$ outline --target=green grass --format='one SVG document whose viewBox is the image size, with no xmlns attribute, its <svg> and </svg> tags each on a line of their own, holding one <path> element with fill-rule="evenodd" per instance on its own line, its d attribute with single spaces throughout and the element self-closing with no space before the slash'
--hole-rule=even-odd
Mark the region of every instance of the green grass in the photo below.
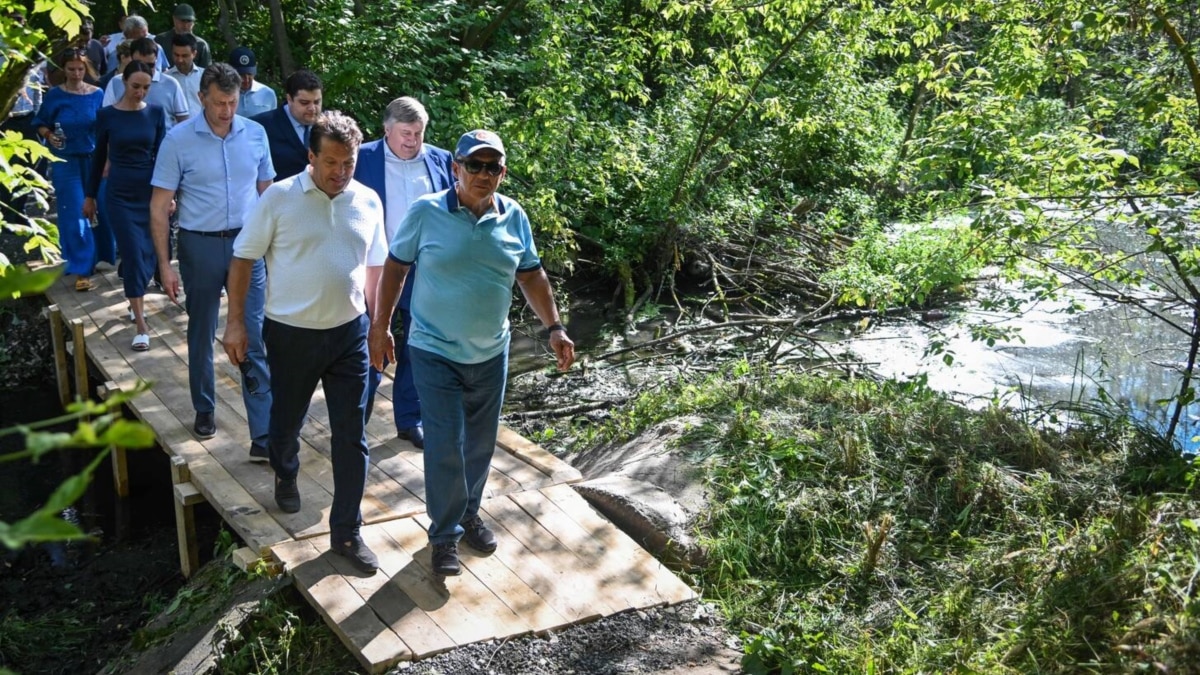
<svg viewBox="0 0 1200 675">
<path fill-rule="evenodd" d="M 223 637 L 227 640 L 217 663 L 217 672 L 260 675 L 274 674 L 307 675 L 360 672 L 358 663 L 294 588 L 289 585 L 278 590 L 257 604 L 252 616 L 240 629 L 229 632 Z"/>
<path fill-rule="evenodd" d="M 745 633 L 749 672 L 1023 673 L 1200 671 L 1200 512 L 1195 484 L 1198 472 L 1168 445 L 1116 420 L 1095 419 L 1090 427 L 1061 434 L 1032 430 L 1001 409 L 972 413 L 916 386 L 761 373 L 742 364 L 714 377 L 646 395 L 582 442 L 626 437 L 668 418 L 693 414 L 709 420 L 679 442 L 705 460 L 712 507 L 700 529 L 710 564 L 698 574 L 704 595 L 720 603 L 732 628 Z"/>
</svg>

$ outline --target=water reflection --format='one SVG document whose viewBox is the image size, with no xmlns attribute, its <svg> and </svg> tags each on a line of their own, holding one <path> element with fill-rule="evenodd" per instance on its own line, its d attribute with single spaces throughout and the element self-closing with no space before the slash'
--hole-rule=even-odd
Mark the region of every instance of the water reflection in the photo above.
<svg viewBox="0 0 1200 675">
<path fill-rule="evenodd" d="M 1050 305 L 1034 308 L 1016 318 L 999 317 L 968 308 L 932 327 L 914 319 L 884 322 L 841 343 L 859 359 L 870 363 L 883 376 L 909 378 L 926 372 L 930 386 L 971 406 L 980 407 L 996 396 L 1003 396 L 1008 404 L 1019 404 L 1022 397 L 1039 404 L 1061 401 L 1092 402 L 1103 388 L 1110 398 L 1130 408 L 1134 415 L 1164 430 L 1171 410 L 1161 402 L 1177 394 L 1180 383 L 1179 373 L 1186 359 L 1187 338 L 1157 320 L 1125 306 L 1093 304 L 1072 316 L 1055 311 L 1063 305 Z M 1018 328 L 1025 342 L 996 343 L 993 347 L 971 340 L 966 325 L 980 320 Z M 1192 438 L 1200 433 L 1200 409 L 1195 404 L 1186 411 L 1174 438 L 1187 453 L 1200 451 L 1200 444 Z M 924 356 L 935 327 L 948 337 L 946 349 L 954 355 L 953 365 L 944 365 L 941 355 Z"/>
</svg>

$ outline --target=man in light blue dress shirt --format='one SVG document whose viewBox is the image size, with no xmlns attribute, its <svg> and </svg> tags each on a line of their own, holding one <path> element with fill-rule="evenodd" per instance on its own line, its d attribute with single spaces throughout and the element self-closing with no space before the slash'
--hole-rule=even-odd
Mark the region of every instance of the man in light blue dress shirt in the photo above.
<svg viewBox="0 0 1200 675">
<path fill-rule="evenodd" d="M 181 275 L 186 290 L 189 378 L 192 402 L 196 415 L 193 430 L 198 438 L 207 439 L 216 435 L 213 345 L 220 311 L 221 295 L 233 255 L 233 243 L 260 194 L 271 184 L 274 176 L 266 134 L 261 125 L 236 115 L 240 77 L 230 65 L 217 63 L 205 70 L 200 84 L 204 114 L 174 127 L 161 144 L 152 180 L 151 223 L 163 287 L 171 301 L 178 302 Z M 241 364 L 242 390 L 251 436 L 250 460 L 267 462 L 267 443 L 271 390 L 261 331 L 264 313 L 266 273 L 262 259 L 254 262 L 245 308 L 249 345 L 246 359 Z M 177 193 L 185 197 L 179 201 L 179 275 L 171 268 L 168 252 L 170 206 Z"/>
</svg>

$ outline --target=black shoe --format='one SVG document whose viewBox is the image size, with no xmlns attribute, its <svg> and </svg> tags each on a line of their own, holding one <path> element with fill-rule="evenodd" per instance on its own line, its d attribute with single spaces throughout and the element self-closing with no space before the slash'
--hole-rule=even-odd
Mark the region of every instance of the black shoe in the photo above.
<svg viewBox="0 0 1200 675">
<path fill-rule="evenodd" d="M 276 476 L 275 485 L 275 501 L 282 511 L 289 513 L 298 513 L 301 509 L 301 500 L 296 479 L 281 479 Z"/>
<path fill-rule="evenodd" d="M 257 444 L 252 443 L 249 452 L 249 462 L 264 463 L 269 462 L 269 453 L 267 448 Z"/>
<path fill-rule="evenodd" d="M 331 551 L 347 559 L 359 571 L 372 574 L 380 567 L 376 556 L 367 546 L 359 534 L 355 534 L 349 539 L 339 542 L 331 538 Z"/>
<path fill-rule="evenodd" d="M 452 542 L 444 544 L 434 544 L 432 550 L 431 558 L 434 573 L 441 576 L 457 576 L 461 574 L 461 570 L 457 548 L 457 544 Z"/>
<path fill-rule="evenodd" d="M 419 449 L 424 449 L 424 439 L 423 428 L 420 426 L 408 427 L 410 428 L 399 429 L 397 433 L 397 437 L 402 440 L 406 440 Z"/>
<path fill-rule="evenodd" d="M 202 440 L 206 440 L 215 436 L 216 428 L 214 413 L 210 412 L 206 413 L 198 413 L 196 414 L 193 428 L 196 436 Z"/>
<path fill-rule="evenodd" d="M 460 523 L 465 530 L 462 540 L 478 552 L 489 554 L 497 549 L 497 540 L 493 532 L 483 521 L 479 515 L 474 516 Z"/>
</svg>

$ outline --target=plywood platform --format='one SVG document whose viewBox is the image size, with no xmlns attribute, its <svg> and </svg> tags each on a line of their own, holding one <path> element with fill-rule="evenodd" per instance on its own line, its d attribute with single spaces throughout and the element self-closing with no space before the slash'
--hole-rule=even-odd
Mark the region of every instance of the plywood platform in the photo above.
<svg viewBox="0 0 1200 675">
<path fill-rule="evenodd" d="M 194 415 L 188 388 L 186 314 L 159 292 L 145 296 L 152 345 L 146 353 L 129 348 L 136 329 L 128 317 L 120 279 L 111 271 L 93 276 L 94 290 L 81 293 L 60 279 L 46 294 L 67 328 L 82 341 L 92 367 L 109 390 L 130 390 L 142 379 L 152 383 L 151 390 L 129 403 L 135 415 L 154 429 L 164 450 L 172 455 L 183 569 L 189 575 L 195 564 L 195 551 L 185 551 L 192 504 L 206 499 L 252 550 L 275 558 L 369 672 L 377 672 L 398 661 L 421 658 L 462 644 L 552 629 L 634 608 L 681 602 L 695 596 L 688 587 L 588 506 L 567 483 L 581 480 L 577 470 L 503 426 L 485 491 L 484 516 L 497 531 L 501 547 L 492 557 L 475 556 L 463 545 L 464 576 L 444 580 L 432 574 L 425 528 L 422 451 L 395 437 L 388 380 L 380 387 L 367 432 L 372 458 L 363 502 L 364 538 L 381 559 L 381 573 L 359 577 L 342 558 L 328 554 L 328 516 L 333 490 L 328 415 L 323 393 L 318 387 L 302 432 L 299 485 L 304 509 L 297 514 L 282 513 L 273 503 L 273 473 L 267 465 L 248 461 L 249 436 L 238 371 L 215 344 L 218 433 L 212 439 L 198 440 L 191 432 Z M 60 385 L 70 379 L 60 371 Z"/>
</svg>

